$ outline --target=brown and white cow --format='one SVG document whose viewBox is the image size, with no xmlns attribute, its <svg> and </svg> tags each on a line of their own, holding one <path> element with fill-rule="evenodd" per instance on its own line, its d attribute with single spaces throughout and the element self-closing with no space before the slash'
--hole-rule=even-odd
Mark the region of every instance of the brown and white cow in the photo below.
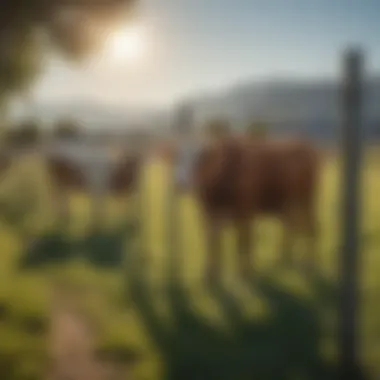
<svg viewBox="0 0 380 380">
<path fill-rule="evenodd" d="M 84 192 L 90 194 L 93 202 L 91 223 L 93 228 L 98 227 L 104 215 L 104 200 L 106 195 L 129 195 L 134 190 L 138 177 L 142 160 L 142 156 L 137 153 L 122 153 L 117 155 L 113 154 L 106 150 L 84 144 L 77 140 L 69 139 L 65 141 L 59 141 L 45 156 L 49 176 L 52 184 L 53 194 L 58 212 L 59 218 L 62 222 L 67 223 L 69 215 L 68 204 L 68 197 L 71 192 Z"/>
<path fill-rule="evenodd" d="M 308 262 L 310 268 L 316 256 L 316 195 L 319 167 L 319 161 L 316 149 L 308 142 L 300 139 L 278 140 L 254 140 L 244 136 L 240 138 L 227 136 L 220 139 L 207 142 L 203 146 L 179 145 L 164 150 L 166 158 L 170 157 L 176 164 L 175 176 L 180 189 L 185 190 L 192 189 L 202 209 L 208 228 L 208 240 L 209 244 L 207 274 L 212 277 L 219 273 L 221 260 L 220 233 L 224 221 L 232 221 L 238 230 L 240 266 L 242 274 L 247 274 L 251 268 L 250 249 L 252 237 L 250 231 L 250 222 L 259 215 L 274 215 L 283 221 L 284 235 L 282 246 L 282 259 L 287 263 L 291 258 L 291 244 L 296 231 L 302 229 L 310 239 Z"/>
</svg>

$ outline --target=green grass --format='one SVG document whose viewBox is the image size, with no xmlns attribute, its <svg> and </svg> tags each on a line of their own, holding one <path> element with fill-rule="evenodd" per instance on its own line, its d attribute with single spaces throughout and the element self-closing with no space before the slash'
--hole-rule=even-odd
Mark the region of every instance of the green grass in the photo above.
<svg viewBox="0 0 380 380">
<path fill-rule="evenodd" d="M 105 224 L 108 234 L 102 237 L 104 244 L 96 243 L 99 255 L 116 253 L 125 237 L 111 231 L 133 207 L 138 206 L 142 218 L 140 236 L 136 249 L 126 244 L 123 264 L 113 269 L 90 265 L 83 252 L 88 245 L 76 246 L 77 258 L 69 263 L 21 273 L 17 267 L 21 255 L 23 234 L 31 229 L 40 234 L 51 229 L 53 219 L 49 202 L 45 199 L 48 194 L 45 176 L 38 163 L 13 168 L 3 181 L 0 190 L 0 213 L 3 217 L 0 232 L 1 263 L 0 274 L 0 355 L 21 357 L 26 364 L 18 375 L 20 379 L 30 378 L 43 367 L 46 336 L 44 325 L 48 316 L 51 281 L 63 277 L 87 290 L 81 306 L 92 316 L 98 336 L 99 349 L 128 356 L 130 348 L 142 354 L 136 368 L 137 379 L 247 379 L 253 376 L 258 379 L 308 379 L 317 371 L 324 379 L 331 375 L 335 356 L 336 326 L 334 285 L 338 280 L 339 238 L 339 166 L 336 158 L 330 157 L 325 161 L 319 199 L 320 251 L 317 278 L 305 278 L 298 269 L 280 269 L 276 266 L 281 226 L 273 220 L 261 220 L 257 223 L 255 245 L 253 249 L 256 279 L 244 284 L 237 275 L 234 232 L 226 229 L 223 256 L 223 283 L 210 288 L 202 282 L 205 259 L 205 244 L 199 211 L 193 199 L 185 198 L 178 201 L 179 216 L 175 225 L 178 242 L 176 249 L 178 261 L 171 267 L 167 243 L 168 223 L 166 207 L 164 203 L 167 181 L 165 168 L 156 163 L 147 168 L 144 178 L 142 202 L 131 205 L 122 200 L 110 200 L 109 214 Z M 380 192 L 380 154 L 371 151 L 367 153 L 363 168 L 363 195 L 361 243 L 361 332 L 363 359 L 372 372 L 380 370 L 380 309 L 377 305 L 380 294 L 380 255 L 380 204 L 377 197 Z M 69 233 L 73 240 L 86 235 L 88 200 L 78 196 L 72 202 L 73 220 Z M 25 197 L 25 187 L 33 199 L 27 215 L 14 211 Z M 297 247 L 297 260 L 301 261 L 308 251 L 302 239 Z M 40 355 L 32 355 L 28 349 L 32 345 L 41 348 Z M 135 260 L 141 251 L 148 256 L 146 261 Z M 27 177 L 28 185 L 19 184 Z"/>
</svg>

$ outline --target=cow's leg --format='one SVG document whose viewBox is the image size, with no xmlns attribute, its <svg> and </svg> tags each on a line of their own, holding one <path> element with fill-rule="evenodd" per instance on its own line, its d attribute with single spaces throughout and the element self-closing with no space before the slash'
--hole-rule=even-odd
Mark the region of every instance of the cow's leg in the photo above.
<svg viewBox="0 0 380 380">
<path fill-rule="evenodd" d="M 283 228 L 280 257 L 280 264 L 283 266 L 288 266 L 294 264 L 294 247 L 296 231 L 296 212 L 294 208 L 289 208 L 284 209 L 282 216 L 282 220 Z"/>
<path fill-rule="evenodd" d="M 63 230 L 67 229 L 70 221 L 70 216 L 69 197 L 69 193 L 67 189 L 59 188 L 60 189 L 55 189 L 53 194 L 57 220 L 58 229 Z"/>
<path fill-rule="evenodd" d="M 245 278 L 249 276 L 251 272 L 252 268 L 251 258 L 250 254 L 251 248 L 251 237 L 250 220 L 245 218 L 237 222 L 238 242 L 239 267 L 239 270 L 241 277 Z"/>
<path fill-rule="evenodd" d="M 90 228 L 92 233 L 98 232 L 101 228 L 104 221 L 106 217 L 106 194 L 96 188 L 91 195 L 91 211 L 90 216 L 91 214 Z"/>
<path fill-rule="evenodd" d="M 213 281 L 219 278 L 221 269 L 221 256 L 222 252 L 221 239 L 221 229 L 222 225 L 221 220 L 214 218 L 210 218 L 207 223 L 207 246 L 206 273 L 206 277 L 208 281 Z"/>
<path fill-rule="evenodd" d="M 144 192 L 144 188 L 143 183 L 139 182 L 129 189 L 126 189 L 124 195 L 125 209 L 127 209 L 129 213 L 128 217 L 130 221 L 132 226 L 136 229 L 141 227 L 142 221 L 143 216 L 144 218 L 145 202 L 144 204 L 146 198 Z"/>
<path fill-rule="evenodd" d="M 313 207 L 306 207 L 302 212 L 302 223 L 301 225 L 304 231 L 306 239 L 306 247 L 305 254 L 307 255 L 305 259 L 305 266 L 307 271 L 314 271 L 316 263 L 318 254 L 318 238 L 317 219 Z"/>
</svg>

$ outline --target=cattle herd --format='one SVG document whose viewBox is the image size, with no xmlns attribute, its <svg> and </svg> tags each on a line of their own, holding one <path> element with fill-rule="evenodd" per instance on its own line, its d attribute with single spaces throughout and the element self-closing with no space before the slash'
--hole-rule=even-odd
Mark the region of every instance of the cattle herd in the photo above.
<svg viewBox="0 0 380 380">
<path fill-rule="evenodd" d="M 236 228 L 238 239 L 239 268 L 242 276 L 249 274 L 252 267 L 251 246 L 254 236 L 250 227 L 251 222 L 257 217 L 265 214 L 277 217 L 283 222 L 284 230 L 280 259 L 285 265 L 292 261 L 292 243 L 296 233 L 303 232 L 310 241 L 305 258 L 306 267 L 312 269 L 316 258 L 317 249 L 316 202 L 319 168 L 319 159 L 317 150 L 309 141 L 295 138 L 286 140 L 256 139 L 251 136 L 236 136 L 228 134 L 213 139 L 211 138 L 191 144 L 182 142 L 159 142 L 159 149 L 154 149 L 157 158 L 162 160 L 173 169 L 175 183 L 178 193 L 191 191 L 200 207 L 207 225 L 207 278 L 214 278 L 218 276 L 220 268 L 220 233 L 225 222 L 232 222 Z M 146 152 L 123 152 L 116 154 L 89 147 L 74 137 L 59 138 L 47 149 L 42 150 L 51 182 L 59 219 L 68 219 L 67 201 L 70 191 L 79 191 L 91 193 L 95 200 L 95 211 L 94 221 L 101 219 L 100 204 L 100 197 L 107 193 L 113 195 L 130 194 L 135 188 Z M 12 161 L 11 149 L 7 149 L 8 154 L 3 151 L 0 170 L 4 171 Z"/>
</svg>

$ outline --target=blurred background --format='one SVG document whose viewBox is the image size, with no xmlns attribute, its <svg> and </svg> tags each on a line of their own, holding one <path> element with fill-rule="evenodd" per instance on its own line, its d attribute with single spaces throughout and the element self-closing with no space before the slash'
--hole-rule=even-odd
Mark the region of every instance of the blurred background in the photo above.
<svg viewBox="0 0 380 380">
<path fill-rule="evenodd" d="M 5 0 L 0 5 L 0 372 L 8 379 L 180 379 L 335 379 L 342 372 L 339 356 L 340 259 L 342 243 L 341 203 L 343 195 L 342 126 L 349 125 L 350 105 L 344 108 L 346 79 L 344 56 L 347 46 L 356 45 L 364 51 L 363 77 L 359 79 L 363 97 L 351 107 L 360 109 L 359 136 L 363 146 L 359 171 L 359 249 L 358 360 L 370 378 L 378 377 L 380 357 L 380 283 L 378 279 L 380 236 L 379 178 L 380 98 L 379 2 L 375 1 L 320 0 L 316 2 L 265 0 Z M 318 231 L 312 242 L 296 237 L 292 265 L 278 266 L 282 253 L 283 220 L 276 215 L 257 215 L 250 228 L 253 273 L 247 281 L 239 276 L 239 244 L 235 220 L 229 217 L 220 237 L 220 282 L 212 285 L 204 280 L 211 255 L 207 244 L 211 229 L 202 213 L 202 201 L 194 191 L 178 192 L 172 171 L 181 160 L 183 138 L 199 147 L 212 136 L 217 146 L 236 137 L 259 144 L 302 138 L 303 153 L 318 152 L 318 181 L 311 186 L 316 195 L 312 220 Z M 283 162 L 295 152 L 286 150 L 283 156 L 268 153 L 282 176 Z M 302 267 L 316 245 L 312 276 Z M 288 171 L 283 182 L 270 182 L 277 192 L 280 186 L 293 186 Z M 68 144 L 74 153 L 57 154 Z"/>
</svg>

